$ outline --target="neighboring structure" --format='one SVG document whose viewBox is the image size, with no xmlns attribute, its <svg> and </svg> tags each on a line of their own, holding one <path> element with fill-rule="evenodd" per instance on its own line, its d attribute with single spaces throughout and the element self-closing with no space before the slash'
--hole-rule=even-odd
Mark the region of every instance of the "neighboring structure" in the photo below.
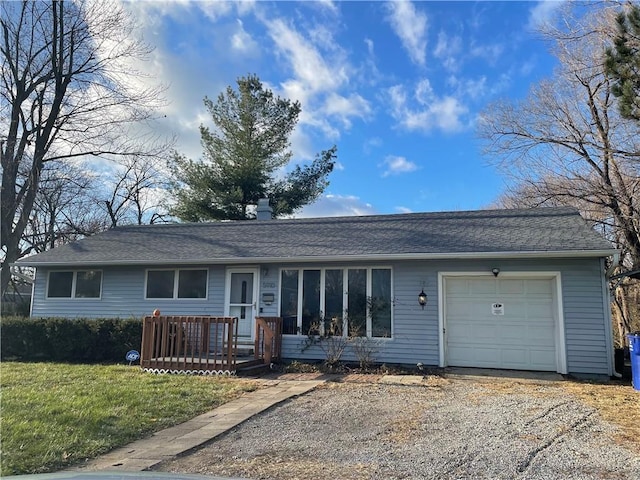
<svg viewBox="0 0 640 480">
<path fill-rule="evenodd" d="M 378 340 L 377 362 L 445 366 L 460 366 L 553 371 L 561 373 L 611 375 L 613 357 L 608 286 L 605 276 L 605 259 L 616 252 L 606 240 L 591 229 L 575 210 L 566 208 L 498 210 L 305 219 L 271 220 L 121 227 L 18 261 L 37 268 L 31 316 L 99 317 L 149 315 L 155 308 L 168 315 L 221 315 L 239 317 L 240 334 L 250 341 L 255 316 L 281 316 L 283 320 L 283 358 L 323 359 L 322 352 L 315 347 L 304 350 L 300 347 L 307 334 L 326 319 L 338 319 L 342 330 Z M 428 298 L 425 307 L 418 304 L 418 295 L 423 291 Z M 354 360 L 353 352 L 347 351 L 344 358 Z"/>
</svg>

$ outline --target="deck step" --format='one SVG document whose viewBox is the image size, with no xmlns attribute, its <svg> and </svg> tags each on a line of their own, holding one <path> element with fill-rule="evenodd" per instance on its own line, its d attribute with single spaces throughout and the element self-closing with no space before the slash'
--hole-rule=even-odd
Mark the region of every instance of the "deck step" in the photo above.
<svg viewBox="0 0 640 480">
<path fill-rule="evenodd" d="M 237 346 L 237 357 L 244 357 L 253 356 L 255 352 L 255 343 L 249 339 L 238 339 Z"/>
<path fill-rule="evenodd" d="M 239 376 L 258 376 L 270 372 L 270 365 L 262 363 L 259 364 L 256 364 L 247 366 L 239 367 L 235 373 Z"/>
</svg>

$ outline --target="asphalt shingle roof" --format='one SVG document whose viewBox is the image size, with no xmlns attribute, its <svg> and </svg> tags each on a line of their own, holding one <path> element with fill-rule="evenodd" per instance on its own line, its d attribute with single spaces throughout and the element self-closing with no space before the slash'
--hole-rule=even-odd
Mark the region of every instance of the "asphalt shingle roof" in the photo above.
<svg viewBox="0 0 640 480">
<path fill-rule="evenodd" d="M 610 243 L 590 228 L 576 210 L 568 208 L 542 208 L 536 209 L 490 210 L 324 218 L 154 225 L 144 226 L 123 226 L 20 260 L 18 264 L 37 265 L 145 264 L 246 262 L 252 260 L 282 260 L 336 258 L 375 258 L 411 256 L 467 256 L 492 254 L 501 255 L 565 253 L 600 256 L 614 251 Z"/>
</svg>

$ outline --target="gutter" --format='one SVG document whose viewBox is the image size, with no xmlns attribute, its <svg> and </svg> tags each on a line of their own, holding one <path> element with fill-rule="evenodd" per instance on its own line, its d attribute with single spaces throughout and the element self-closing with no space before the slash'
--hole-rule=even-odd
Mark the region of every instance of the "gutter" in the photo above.
<svg viewBox="0 0 640 480">
<path fill-rule="evenodd" d="M 101 260 L 63 261 L 29 261 L 27 257 L 12 265 L 19 266 L 43 267 L 84 266 L 126 266 L 155 265 L 202 265 L 203 263 L 213 265 L 228 265 L 270 263 L 305 263 L 370 261 L 421 260 L 487 259 L 520 259 L 543 258 L 583 258 L 594 257 L 599 258 L 613 256 L 619 258 L 619 250 L 582 250 L 578 251 L 567 251 L 475 252 L 423 253 L 374 254 L 311 256 L 267 257 L 238 257 L 206 258 L 208 257 L 185 259 L 175 258 L 164 260 L 151 259 L 131 260 Z"/>
</svg>

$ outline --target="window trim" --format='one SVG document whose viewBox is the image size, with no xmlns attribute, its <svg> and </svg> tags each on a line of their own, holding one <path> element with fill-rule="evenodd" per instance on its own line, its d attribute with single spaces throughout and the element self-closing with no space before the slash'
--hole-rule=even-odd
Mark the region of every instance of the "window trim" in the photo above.
<svg viewBox="0 0 640 480">
<path fill-rule="evenodd" d="M 207 267 L 191 267 L 189 268 L 151 268 L 145 269 L 145 272 L 143 296 L 145 300 L 156 301 L 170 301 L 174 300 L 185 301 L 204 301 L 208 300 L 209 291 L 210 269 Z M 205 296 L 200 298 L 184 297 L 178 297 L 180 271 L 206 271 Z M 174 271 L 173 296 L 171 297 L 147 297 L 148 277 L 148 273 L 151 271 Z"/>
<path fill-rule="evenodd" d="M 104 271 L 101 269 L 90 269 L 68 270 L 69 269 L 61 270 L 56 269 L 47 271 L 47 278 L 45 296 L 47 300 L 57 301 L 62 300 L 93 301 L 102 299 L 102 295 L 104 279 Z M 100 272 L 100 286 L 99 295 L 96 297 L 76 297 L 77 277 L 79 272 Z M 61 297 L 49 296 L 50 277 L 52 273 L 63 273 L 66 272 L 72 272 L 71 296 L 67 297 Z"/>
<path fill-rule="evenodd" d="M 297 287 L 298 291 L 297 306 L 297 334 L 284 334 L 285 337 L 294 337 L 298 338 L 303 336 L 302 329 L 302 316 L 303 276 L 303 270 L 320 270 L 320 306 L 325 308 L 326 270 L 343 270 L 343 320 L 346 316 L 345 313 L 348 303 L 348 270 L 353 269 L 361 269 L 366 270 L 366 289 L 367 297 L 371 297 L 372 287 L 372 270 L 383 269 L 390 271 L 391 324 L 391 336 L 387 337 L 372 337 L 372 322 L 370 317 L 367 313 L 366 328 L 366 338 L 386 341 L 394 338 L 395 311 L 394 280 L 394 270 L 392 266 L 386 265 L 335 265 L 337 266 L 318 267 L 314 266 L 296 267 L 281 267 L 278 271 L 278 295 L 281 296 L 282 292 L 282 270 L 293 270 L 298 271 L 298 283 Z M 281 303 L 279 300 L 278 305 L 278 316 L 281 316 Z M 343 322 L 343 336 L 347 336 L 346 326 Z M 321 314 L 325 312 L 320 310 Z"/>
</svg>

